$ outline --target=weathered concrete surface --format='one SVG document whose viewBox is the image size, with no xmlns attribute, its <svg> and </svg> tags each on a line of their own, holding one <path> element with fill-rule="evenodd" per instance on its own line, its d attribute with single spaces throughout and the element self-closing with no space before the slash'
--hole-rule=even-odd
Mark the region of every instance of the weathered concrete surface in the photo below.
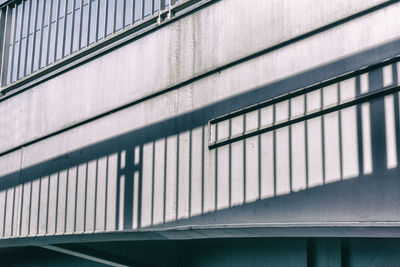
<svg viewBox="0 0 400 267">
<path fill-rule="evenodd" d="M 76 68 L 1 103 L 0 110 L 0 138 L 8 141 L 0 143 L 0 151 L 6 150 L 36 138 L 53 132 L 64 127 L 170 86 L 176 85 L 183 81 L 256 52 L 278 44 L 378 4 L 385 2 L 381 0 L 357 1 L 345 1 L 333 0 L 324 2 L 313 0 L 299 2 L 287 1 L 256 1 L 224 0 L 212 5 L 103 56 Z M 383 33 L 389 35 L 397 30 L 397 26 L 389 20 L 384 22 L 388 27 L 375 33 L 369 31 L 372 38 L 379 39 Z M 367 44 L 362 40 L 344 44 L 340 41 L 343 36 L 338 36 L 333 42 L 345 49 L 357 44 Z M 311 55 L 301 51 L 308 62 Z M 363 38 L 368 41 L 369 37 L 366 33 Z M 223 95 L 227 90 L 218 89 Z M 274 66 L 282 63 L 274 62 Z M 324 49 L 318 46 L 317 50 Z M 246 72 L 251 72 L 249 67 Z"/>
<path fill-rule="evenodd" d="M 291 201 L 298 199 L 300 195 L 279 196 L 260 208 L 246 206 L 220 211 L 229 207 L 254 202 L 261 186 L 257 180 L 258 163 L 272 148 L 253 138 L 232 145 L 233 173 L 229 182 L 229 151 L 227 146 L 208 151 L 207 119 L 232 111 L 246 104 L 252 104 L 301 87 L 301 75 L 308 72 L 308 81 L 317 82 L 347 70 L 382 61 L 385 57 L 384 45 L 396 43 L 400 33 L 400 27 L 397 22 L 400 4 L 395 4 L 320 33 L 212 74 L 184 86 L 26 147 L 20 152 L 4 156 L 1 160 L 8 166 L 1 175 L 10 180 L 9 173 L 21 179 L 16 182 L 27 182 L 16 190 L 10 185 L 6 210 L 0 219 L 10 225 L 12 220 L 20 227 L 6 228 L 5 237 L 61 234 L 138 228 L 138 204 L 142 211 L 140 223 L 144 227 L 187 218 L 218 210 L 215 214 L 195 219 L 205 225 L 219 220 L 235 223 L 241 218 L 263 222 L 293 222 Z M 258 50 L 272 45 L 263 34 L 246 37 L 267 39 L 263 41 L 237 42 L 243 28 L 251 32 L 258 24 L 246 15 L 247 22 L 239 27 L 234 20 L 223 27 L 199 33 L 200 41 L 186 37 L 196 18 L 203 22 L 197 27 L 208 27 L 210 16 L 223 25 L 224 12 L 235 13 L 229 5 L 245 5 L 241 2 L 232 0 L 213 5 L 145 37 L 5 101 L 0 103 L 1 114 L 11 114 L 1 117 L 1 139 L 7 141 L 0 144 L 3 151 L 20 143 L 52 132 L 56 129 L 176 83 L 245 55 L 249 50 L 238 52 L 246 48 Z M 302 192 L 308 213 L 298 218 L 301 222 L 330 221 L 340 217 L 338 211 L 350 201 L 344 217 L 352 222 L 375 219 L 397 221 L 399 212 L 395 205 L 397 198 L 391 183 L 386 183 L 384 189 L 393 189 L 391 195 L 381 199 L 378 206 L 371 199 L 359 210 L 357 200 L 368 200 L 366 190 L 327 209 L 330 202 L 316 206 L 309 194 L 325 199 L 327 190 L 333 203 L 336 195 L 324 187 Z M 278 167 L 285 182 L 279 185 L 276 196 L 291 193 L 287 176 L 287 143 L 288 131 L 277 132 L 277 147 L 280 154 Z M 124 187 L 138 188 L 138 178 L 134 175 L 141 170 L 141 200 L 135 190 L 132 194 L 132 214 L 126 215 Z M 299 182 L 293 191 L 321 185 L 320 166 L 316 166 L 315 179 L 306 184 Z M 270 85 L 295 77 L 288 87 L 277 89 Z M 262 198 L 272 197 L 270 190 L 274 184 L 261 188 Z M 229 106 L 222 101 L 243 95 L 243 100 Z M 132 156 L 136 146 L 140 146 L 142 157 Z M 256 123 L 256 117 L 249 116 L 246 128 Z M 251 95 L 260 85 L 266 87 L 252 99 Z M 377 186 L 377 180 L 373 180 L 365 189 L 372 190 Z M 353 182 L 347 182 L 351 186 L 342 194 L 351 196 Z M 268 6 L 257 2 L 260 6 L 254 11 L 269 10 Z M 354 125 L 355 117 L 347 116 L 347 125 Z M 225 30 L 232 31 L 232 40 L 227 36 L 221 39 Z M 304 31 L 311 30 L 313 25 L 305 20 Z M 294 36 L 298 35 L 292 24 L 287 30 Z M 295 18 L 299 10 L 306 11 L 299 6 L 289 18 Z M 123 224 L 128 216 L 133 223 L 127 227 Z M 193 57 L 188 56 L 197 51 L 204 54 Z M 260 159 L 257 154 L 259 146 L 263 154 Z M 159 46 L 162 35 L 166 46 Z M 376 191 L 376 198 L 382 196 L 383 191 Z M 191 40 L 197 45 L 189 50 Z M 321 129 L 321 123 L 317 124 L 315 133 Z M 104 145 L 104 140 L 111 140 L 111 145 Z M 340 65 L 329 65 L 342 59 Z M 323 219 L 319 217 L 321 210 L 325 211 Z M 117 195 L 118 178 L 121 190 Z M 388 55 L 394 56 L 395 51 L 389 50 Z M 354 78 L 351 82 L 353 92 L 355 84 Z M 19 177 L 18 167 L 24 170 Z M 277 204 L 268 209 L 268 203 Z M 314 147 L 318 154 L 322 148 Z M 321 17 L 322 22 L 326 23 L 326 17 Z M 373 213 L 378 208 L 382 213 Z M 343 184 L 330 187 L 340 188 Z M 211 50 L 210 44 L 217 44 Z M 220 30 L 221 35 L 213 35 Z M 13 164 L 9 165 L 8 156 Z M 284 41 L 278 38 L 274 42 Z M 32 189 L 32 201 L 29 193 Z"/>
<path fill-rule="evenodd" d="M 258 87 L 269 84 L 339 59 L 393 40 L 400 34 L 400 26 L 396 24 L 397 15 L 400 10 L 400 3 L 369 15 L 350 22 L 330 30 L 269 53 L 194 82 L 177 90 L 162 95 L 105 117 L 25 148 L 24 168 L 63 154 L 136 129 L 182 114 L 189 112 Z M 28 95 L 34 93 L 30 92 L 12 99 L 26 98 L 29 103 Z M 271 97 L 277 94 L 271 91 Z M 30 113 L 34 122 L 34 113 Z M 35 132 L 32 128 L 28 133 Z M 47 108 L 41 104 L 40 108 Z M 82 104 L 82 108 L 88 107 Z M 10 142 L 4 142 L 5 146 Z M 7 102 L 1 104 L 7 105 Z"/>
</svg>

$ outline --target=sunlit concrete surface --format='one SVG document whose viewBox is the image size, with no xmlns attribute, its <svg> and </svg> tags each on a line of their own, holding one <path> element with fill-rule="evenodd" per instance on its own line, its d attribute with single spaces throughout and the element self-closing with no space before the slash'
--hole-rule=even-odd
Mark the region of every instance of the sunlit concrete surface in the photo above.
<svg viewBox="0 0 400 267">
<path fill-rule="evenodd" d="M 182 16 L 176 16 L 134 39 L 23 90 L 0 99 L 0 254 L 37 253 L 35 264 L 41 265 L 47 256 L 68 255 L 58 260 L 67 262 L 71 255 L 80 264 L 109 264 L 117 266 L 159 266 L 160 262 L 150 256 L 152 249 L 160 256 L 168 246 L 171 254 L 165 256 L 166 266 L 260 266 L 267 261 L 280 266 L 361 266 L 367 262 L 377 266 L 397 262 L 398 240 L 372 238 L 400 237 L 399 175 L 400 139 L 399 77 L 400 71 L 400 27 L 398 21 L 399 1 L 258 1 L 220 0 L 207 3 Z M 129 254 L 124 247 L 144 253 Z M 42 248 L 6 248 L 30 245 Z M 105 252 L 113 244 L 119 248 Z M 382 249 L 375 247 L 374 242 L 380 242 Z M 364 244 L 359 237 L 368 238 Z"/>
</svg>

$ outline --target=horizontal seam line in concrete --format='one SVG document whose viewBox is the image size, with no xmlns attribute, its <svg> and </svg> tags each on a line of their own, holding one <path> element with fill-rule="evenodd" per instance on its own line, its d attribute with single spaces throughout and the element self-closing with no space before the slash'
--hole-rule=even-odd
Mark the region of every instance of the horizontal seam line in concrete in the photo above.
<svg viewBox="0 0 400 267">
<path fill-rule="evenodd" d="M 385 229 L 391 227 L 399 227 L 400 231 L 400 221 L 398 222 L 385 221 L 379 222 L 356 222 L 336 222 L 306 223 L 308 222 L 298 223 L 294 222 L 290 223 L 257 223 L 219 224 L 195 224 L 179 226 L 169 227 L 157 227 L 146 229 L 142 229 L 138 231 L 131 231 L 134 232 L 163 232 L 178 231 L 193 230 L 200 229 L 198 230 L 217 229 L 231 229 L 254 228 L 319 228 L 323 227 L 336 228 L 340 227 L 353 228 L 367 227 L 374 228 L 381 228 Z"/>
<path fill-rule="evenodd" d="M 200 0 L 191 0 L 196 2 L 183 13 L 175 16 L 167 20 L 163 20 L 160 24 L 150 24 L 158 19 L 158 14 L 154 13 L 150 18 L 142 21 L 132 28 L 128 28 L 122 32 L 113 35 L 86 47 L 62 59 L 55 64 L 51 64 L 30 75 L 27 76 L 3 88 L 0 88 L 0 102 L 2 102 L 52 78 L 60 75 L 68 71 L 86 63 L 112 51 L 130 42 L 132 42 L 147 35 L 157 30 L 197 11 L 221 0 L 206 0 L 203 2 L 199 3 Z M 187 5 L 190 0 L 173 7 L 172 11 L 181 11 L 178 9 Z M 165 10 L 160 14 L 164 19 L 169 10 Z"/>
<path fill-rule="evenodd" d="M 345 23 L 391 5 L 400 1 L 400 0 L 392 0 L 357 13 L 329 24 L 316 29 L 273 46 L 243 57 L 234 61 L 205 72 L 174 85 L 149 94 L 125 104 L 76 123 L 65 127 L 43 136 L 26 142 L 22 144 L 6 150 L 0 153 L 0 157 L 18 150 L 22 148 L 36 143 L 86 124 L 107 116 L 156 97 L 192 83 L 232 67 L 248 61 L 291 44 L 308 38 L 317 34 L 328 30 Z M 0 105 L 2 101 L 0 98 Z"/>
<path fill-rule="evenodd" d="M 245 139 L 258 135 L 269 132 L 301 122 L 308 120 L 341 110 L 351 107 L 370 100 L 398 92 L 400 90 L 400 86 L 396 85 L 392 85 L 384 88 L 382 90 L 370 92 L 350 100 L 337 104 L 334 106 L 322 109 L 317 111 L 302 115 L 301 117 L 294 118 L 290 118 L 284 121 L 280 122 L 275 122 L 270 126 L 260 127 L 253 130 L 244 132 L 239 135 L 234 136 L 230 136 L 213 142 L 209 142 L 209 149 L 214 149 L 225 145 L 234 143 L 239 141 Z"/>
</svg>

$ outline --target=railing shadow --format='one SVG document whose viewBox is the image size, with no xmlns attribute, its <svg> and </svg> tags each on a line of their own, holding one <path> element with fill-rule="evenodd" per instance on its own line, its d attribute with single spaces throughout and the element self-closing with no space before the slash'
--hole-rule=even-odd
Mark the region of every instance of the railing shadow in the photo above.
<svg viewBox="0 0 400 267">
<path fill-rule="evenodd" d="M 391 93 L 351 107 L 212 149 L 208 147 L 209 138 L 208 121 L 213 118 L 286 93 L 384 59 L 389 55 L 396 55 L 399 40 L 341 60 L 193 111 L 72 152 L 4 176 L 0 178 L 0 234 L 3 238 L 63 234 L 89 233 L 124 230 L 136 230 L 189 225 L 229 224 L 360 221 L 399 221 L 397 189 L 400 184 L 397 180 L 400 148 L 399 105 L 398 93 Z M 338 103 L 374 91 L 398 84 L 398 63 L 393 61 L 366 70 L 305 95 L 302 103 L 303 113 L 314 105 L 321 107 L 333 99 Z M 232 122 L 229 129 L 240 126 L 242 130 L 251 123 L 260 123 L 261 118 L 248 116 L 240 124 Z M 294 109 L 294 101 L 287 104 L 289 119 Z M 275 120 L 287 111 L 277 109 L 273 116 Z M 336 88 L 330 99 L 327 95 L 329 88 Z"/>
</svg>

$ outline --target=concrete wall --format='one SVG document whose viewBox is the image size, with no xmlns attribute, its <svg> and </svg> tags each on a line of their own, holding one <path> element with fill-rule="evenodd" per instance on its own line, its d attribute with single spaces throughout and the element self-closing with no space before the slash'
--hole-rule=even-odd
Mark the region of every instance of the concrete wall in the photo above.
<svg viewBox="0 0 400 267">
<path fill-rule="evenodd" d="M 399 149 L 393 150 L 398 144 L 398 99 L 396 94 L 378 103 L 354 107 L 212 150 L 208 148 L 208 120 L 233 111 L 385 59 L 397 55 L 400 27 L 397 22 L 400 4 L 394 3 L 344 21 L 340 20 L 375 6 L 384 1 L 251 1 L 221 0 L 143 37 L 15 96 L 0 102 L 0 133 L 0 148 L 3 152 L 128 103 L 134 103 L 118 111 L 23 147 L 0 158 L 0 181 L 3 189 L 0 193 L 0 235 L 6 237 L 139 229 L 171 222 L 173 226 L 267 223 L 289 223 L 333 224 L 337 222 L 398 222 L 397 197 L 395 193 L 398 155 Z M 356 75 L 330 86 L 342 92 L 326 100 L 353 98 L 364 88 L 371 91 L 397 85 L 398 64 L 389 64 L 362 75 Z M 327 87 L 305 97 L 318 104 Z M 246 127 L 257 124 L 258 117 L 248 113 Z M 289 108 L 285 106 L 277 114 L 284 120 Z M 232 131 L 244 129 L 244 123 L 233 123 Z M 388 144 L 383 151 L 376 147 Z M 385 181 L 379 185 L 379 176 Z M 330 27 L 320 28 L 338 22 Z"/>
<path fill-rule="evenodd" d="M 314 1 L 299 2 L 287 1 L 255 1 L 224 0 L 214 4 L 140 39 L 35 87 L 19 96 L 2 102 L 0 114 L 8 114 L 0 117 L 0 138 L 8 141 L 0 143 L 0 152 L 9 149 L 41 136 L 48 134 L 67 126 L 172 86 L 199 75 L 312 31 L 386 1 L 330 1 L 326 2 Z M 303 66 L 288 68 L 280 58 L 257 60 L 275 66 L 280 65 L 280 69 L 275 72 L 281 76 L 263 75 L 268 70 L 267 66 L 258 66 L 265 71 L 252 77 L 265 76 L 242 85 L 240 91 L 233 91 L 218 87 L 216 94 L 222 95 L 206 101 L 203 105 L 238 92 L 242 92 L 318 65 L 372 46 L 396 36 L 398 28 L 388 15 L 382 23 L 374 23 L 382 20 L 379 16 L 385 16 L 382 11 L 369 18 L 364 18 L 357 23 L 350 23 L 347 31 L 335 30 L 336 34 L 361 34 L 362 29 L 356 27 L 369 27 L 363 20 L 367 19 L 373 25 L 376 32 L 361 36 L 364 40 L 341 42 L 332 34 L 322 34 L 314 38 L 321 39 L 325 35 L 336 40 L 314 40 L 318 45 L 322 42 L 336 46 L 337 55 L 326 49 L 317 49 L 318 53 L 331 57 L 319 60 L 320 54 L 313 55 L 317 62 L 300 50 L 296 51 L 301 58 L 294 59 L 289 55 L 284 59 L 299 63 Z M 252 71 L 255 67 L 242 66 L 246 71 L 238 71 L 245 75 Z M 395 8 L 389 8 L 389 13 L 396 13 Z M 301 43 L 311 45 L 311 39 Z M 287 54 L 286 50 L 279 50 L 283 53 Z M 381 25 L 382 31 L 376 26 Z"/>
</svg>

